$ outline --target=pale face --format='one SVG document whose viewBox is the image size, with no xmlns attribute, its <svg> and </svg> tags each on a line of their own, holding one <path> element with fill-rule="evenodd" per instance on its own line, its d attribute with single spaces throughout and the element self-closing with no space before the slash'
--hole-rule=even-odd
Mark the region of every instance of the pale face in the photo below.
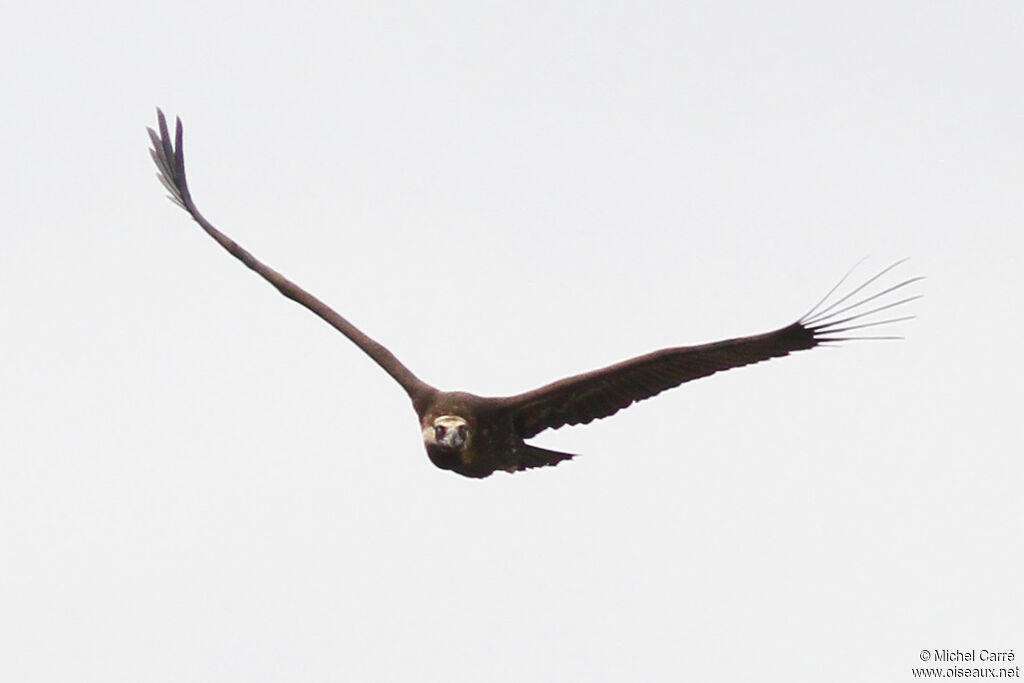
<svg viewBox="0 0 1024 683">
<path fill-rule="evenodd" d="M 470 438 L 469 426 L 466 420 L 460 417 L 452 415 L 445 415 L 435 418 L 432 424 L 425 426 L 423 432 L 424 440 L 427 445 L 434 445 L 443 449 L 455 452 L 460 451 L 466 446 Z"/>
</svg>

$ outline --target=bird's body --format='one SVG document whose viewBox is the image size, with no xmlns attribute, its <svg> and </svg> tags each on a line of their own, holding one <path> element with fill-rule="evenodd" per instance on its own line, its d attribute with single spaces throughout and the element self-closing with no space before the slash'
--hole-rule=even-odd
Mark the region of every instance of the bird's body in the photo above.
<svg viewBox="0 0 1024 683">
<path fill-rule="evenodd" d="M 463 392 L 443 392 L 422 381 L 386 349 L 324 303 L 260 261 L 206 220 L 194 205 L 185 178 L 180 119 L 172 141 L 163 113 L 158 110 L 159 132 L 149 130 L 160 179 L 176 202 L 220 245 L 288 297 L 314 312 L 356 344 L 404 388 L 418 416 L 427 453 L 434 466 L 478 479 L 500 470 L 509 472 L 555 464 L 574 455 L 547 450 L 525 442 L 542 431 L 597 420 L 682 383 L 728 369 L 748 365 L 831 342 L 878 337 L 848 337 L 845 333 L 907 319 L 872 320 L 867 317 L 919 298 L 912 296 L 893 301 L 891 295 L 922 278 L 911 278 L 870 295 L 859 294 L 898 264 L 893 264 L 844 296 L 829 302 L 839 284 L 806 315 L 794 323 L 768 333 L 695 346 L 664 349 L 591 372 L 569 377 L 528 392 L 509 397 L 487 398 Z M 862 308 L 873 301 L 871 311 Z"/>
<path fill-rule="evenodd" d="M 469 477 L 482 478 L 500 470 L 511 472 L 532 467 L 553 465 L 574 455 L 544 449 L 525 443 L 516 424 L 516 398 L 486 398 L 463 392 L 435 391 L 429 394 L 423 409 L 417 408 L 428 456 L 435 466 Z M 457 449 L 443 443 L 444 437 L 455 431 L 454 440 L 458 441 L 458 429 L 464 425 L 464 441 Z"/>
</svg>

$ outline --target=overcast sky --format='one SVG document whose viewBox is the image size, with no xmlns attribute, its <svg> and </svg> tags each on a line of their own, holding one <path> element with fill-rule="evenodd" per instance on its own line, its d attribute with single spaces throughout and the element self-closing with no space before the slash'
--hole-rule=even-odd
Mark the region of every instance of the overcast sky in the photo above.
<svg viewBox="0 0 1024 683">
<path fill-rule="evenodd" d="M 44 0 L 7 10 L 0 25 L 3 214 L 0 227 L 0 680 L 26 682 L 337 681 L 910 681 L 923 649 L 1024 650 L 1021 270 L 1024 241 L 1024 6 L 1017 2 L 531 2 L 61 3 Z M 557 467 L 473 481 L 433 468 L 424 452 L 415 415 L 400 387 L 343 337 L 236 263 L 165 197 L 146 150 L 156 105 L 184 119 L 189 180 L 198 205 L 216 225 L 385 344 L 425 380 L 442 388 L 502 396 L 659 348 L 767 331 L 795 320 L 863 256 L 856 278 L 910 256 L 893 277 L 927 275 L 900 340 L 808 352 L 694 382 L 598 423 L 539 435 L 536 444 L 583 455 Z"/>
</svg>

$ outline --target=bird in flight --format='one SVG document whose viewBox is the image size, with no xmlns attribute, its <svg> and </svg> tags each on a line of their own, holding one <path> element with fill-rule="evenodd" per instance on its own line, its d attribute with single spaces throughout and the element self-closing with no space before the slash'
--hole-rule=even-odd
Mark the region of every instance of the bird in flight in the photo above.
<svg viewBox="0 0 1024 683">
<path fill-rule="evenodd" d="M 275 287 L 282 294 L 314 312 L 360 348 L 404 388 L 418 416 L 427 455 L 435 466 L 469 477 L 484 478 L 499 470 L 510 472 L 556 464 L 576 455 L 545 449 L 525 442 L 543 431 L 608 417 L 632 404 L 694 379 L 834 342 L 864 339 L 895 339 L 890 336 L 863 336 L 863 330 L 909 319 L 905 316 L 878 320 L 874 315 L 899 307 L 921 296 L 907 294 L 907 287 L 923 278 L 914 277 L 880 289 L 879 280 L 903 261 L 891 265 L 841 297 L 838 292 L 846 276 L 808 313 L 790 325 L 766 333 L 694 346 L 666 348 L 593 371 L 568 377 L 525 393 L 506 397 L 482 397 L 470 393 L 441 391 L 423 382 L 388 350 L 313 295 L 263 263 L 213 225 L 198 211 L 185 178 L 182 123 L 178 118 L 173 139 L 162 111 L 158 109 L 158 131 L 148 130 L 159 179 L 170 193 L 169 198 L 183 209 L 224 249 Z"/>
</svg>

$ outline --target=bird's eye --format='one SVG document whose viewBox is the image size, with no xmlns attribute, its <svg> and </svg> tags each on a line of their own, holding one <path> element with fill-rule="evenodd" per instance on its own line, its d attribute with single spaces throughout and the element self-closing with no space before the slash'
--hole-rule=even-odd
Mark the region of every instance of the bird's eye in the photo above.
<svg viewBox="0 0 1024 683">
<path fill-rule="evenodd" d="M 458 430 L 458 434 L 460 438 L 464 440 L 467 437 L 468 431 L 467 427 L 464 425 L 459 425 Z"/>
<path fill-rule="evenodd" d="M 435 440 L 439 440 L 443 438 L 446 432 L 446 428 L 440 424 L 435 427 Z"/>
</svg>

